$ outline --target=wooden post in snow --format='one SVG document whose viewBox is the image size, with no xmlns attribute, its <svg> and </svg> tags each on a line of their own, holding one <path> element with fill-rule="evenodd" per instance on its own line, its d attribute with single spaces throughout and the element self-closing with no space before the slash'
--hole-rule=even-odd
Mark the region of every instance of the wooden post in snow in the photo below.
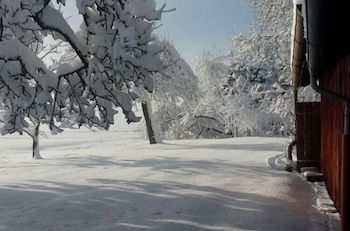
<svg viewBox="0 0 350 231">
<path fill-rule="evenodd" d="M 151 117 L 149 113 L 149 105 L 145 102 L 143 102 L 141 103 L 144 117 L 146 125 L 148 138 L 149 138 L 150 144 L 155 144 L 157 143 L 154 131 L 152 125 Z"/>
</svg>

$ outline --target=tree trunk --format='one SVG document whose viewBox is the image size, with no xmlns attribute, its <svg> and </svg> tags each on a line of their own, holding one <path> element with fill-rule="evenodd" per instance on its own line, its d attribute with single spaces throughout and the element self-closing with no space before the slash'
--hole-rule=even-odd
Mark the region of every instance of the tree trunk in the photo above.
<svg viewBox="0 0 350 231">
<path fill-rule="evenodd" d="M 32 154 L 33 159 L 42 159 L 41 154 L 40 156 L 39 139 L 39 134 L 40 122 L 35 125 L 31 136 L 33 141 L 32 151 L 33 155 Z"/>
<path fill-rule="evenodd" d="M 141 103 L 144 117 L 146 123 L 147 133 L 150 143 L 151 144 L 155 144 L 157 143 L 154 131 L 152 125 L 151 117 L 150 116 L 149 111 L 149 107 L 147 103 L 145 102 L 143 102 Z"/>
<path fill-rule="evenodd" d="M 0 41 L 2 41 L 3 29 L 3 20 L 4 19 L 0 18 Z"/>
<path fill-rule="evenodd" d="M 287 159 L 291 161 L 294 159 L 292 157 L 293 147 L 297 144 L 295 139 L 294 139 L 288 144 L 287 153 Z"/>
<path fill-rule="evenodd" d="M 202 129 L 198 135 L 197 134 L 196 139 L 199 139 L 203 132 L 204 132 L 204 128 L 202 128 Z"/>
</svg>

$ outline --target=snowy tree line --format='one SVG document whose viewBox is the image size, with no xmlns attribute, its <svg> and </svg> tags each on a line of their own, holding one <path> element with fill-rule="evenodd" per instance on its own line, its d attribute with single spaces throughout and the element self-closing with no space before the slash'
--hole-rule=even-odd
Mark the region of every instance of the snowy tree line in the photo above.
<svg viewBox="0 0 350 231">
<path fill-rule="evenodd" d="M 233 37 L 233 47 L 231 52 L 225 56 L 215 56 L 205 49 L 198 59 L 195 71 L 185 62 L 172 44 L 166 41 L 160 41 L 153 34 L 157 23 L 164 11 L 164 6 L 158 11 L 154 0 L 132 0 L 105 1 L 101 0 L 77 0 L 76 5 L 82 18 L 82 23 L 79 31 L 74 32 L 57 7 L 50 0 L 1 0 L 0 7 L 0 84 L 1 131 L 3 135 L 16 132 L 25 132 L 33 137 L 34 145 L 38 143 L 39 125 L 47 124 L 53 133 L 61 132 L 64 127 L 85 126 L 107 129 L 114 123 L 114 117 L 120 109 L 128 122 L 136 122 L 141 119 L 134 114 L 132 101 L 143 103 L 145 116 L 153 125 L 147 127 L 149 136 L 159 139 L 210 138 L 262 135 L 290 135 L 293 131 L 293 100 L 290 85 L 290 30 L 292 3 L 286 0 L 272 1 L 248 0 L 256 10 L 258 21 L 248 34 Z M 57 52 L 58 48 L 66 50 L 64 54 L 50 65 L 42 61 L 49 52 Z M 50 36 L 57 42 L 48 46 L 44 40 Z M 65 5 L 65 0 L 58 0 L 57 5 Z M 33 155 L 39 157 L 39 151 L 34 148 Z"/>
<path fill-rule="evenodd" d="M 293 112 L 294 110 L 293 93 L 290 83 L 290 36 L 292 17 L 292 2 L 287 0 L 269 1 L 248 0 L 252 7 L 256 10 L 257 22 L 248 34 L 234 36 L 232 40 L 232 50 L 227 56 L 215 56 L 209 51 L 203 51 L 198 59 L 195 71 L 197 77 L 192 77 L 193 81 L 189 85 L 188 89 L 191 94 L 195 93 L 196 97 L 193 97 L 189 108 L 183 107 L 183 111 L 169 113 L 178 117 L 172 119 L 172 127 L 161 126 L 161 132 L 167 134 L 167 138 L 214 138 L 240 136 L 271 136 L 280 135 L 284 136 L 293 134 L 294 128 Z M 164 107 L 170 104 L 163 102 L 157 97 L 153 100 Z M 159 106 L 154 109 L 156 114 L 166 114 Z M 169 120 L 156 118 L 166 125 Z M 181 99 L 185 93 L 179 92 L 177 97 Z M 178 86 L 174 82 L 172 86 Z M 176 132 L 181 130 L 181 134 Z"/>
</svg>

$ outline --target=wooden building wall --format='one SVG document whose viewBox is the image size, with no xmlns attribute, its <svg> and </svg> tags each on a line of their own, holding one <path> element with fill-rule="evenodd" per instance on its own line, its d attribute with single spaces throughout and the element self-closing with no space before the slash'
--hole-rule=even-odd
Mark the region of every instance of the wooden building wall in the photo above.
<svg viewBox="0 0 350 231">
<path fill-rule="evenodd" d="M 344 108 L 343 104 L 325 97 L 322 97 L 321 102 L 321 165 L 327 187 L 330 195 L 334 201 L 337 208 L 340 210 L 341 198 L 341 173 L 340 168 L 342 161 L 341 157 L 342 153 L 342 141 L 344 112 Z M 329 67 L 322 80 L 320 85 L 329 90 L 341 94 L 350 98 L 350 55 L 341 59 L 336 65 Z"/>
<path fill-rule="evenodd" d="M 297 134 L 296 138 L 297 144 L 297 161 L 298 167 L 303 167 L 302 162 L 305 161 L 311 162 L 310 161 L 316 162 L 313 164 L 319 166 L 320 158 L 320 102 L 298 102 L 296 105 L 296 128 Z"/>
</svg>

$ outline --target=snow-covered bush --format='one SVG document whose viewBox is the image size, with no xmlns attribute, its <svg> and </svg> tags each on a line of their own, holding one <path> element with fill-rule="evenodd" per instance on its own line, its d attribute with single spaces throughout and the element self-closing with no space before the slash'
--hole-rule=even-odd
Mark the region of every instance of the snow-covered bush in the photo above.
<svg viewBox="0 0 350 231">
<path fill-rule="evenodd" d="M 223 88 L 229 71 L 229 57 L 225 56 L 217 57 L 213 55 L 210 51 L 204 50 L 200 55 L 197 61 L 196 72 L 198 76 L 201 96 L 198 106 L 196 107 L 195 114 L 196 122 L 200 124 L 200 137 L 210 138 L 215 137 L 220 138 L 225 137 L 250 135 L 257 134 L 257 125 L 258 113 L 254 111 L 244 97 L 236 97 L 235 100 L 229 100 Z"/>
</svg>

